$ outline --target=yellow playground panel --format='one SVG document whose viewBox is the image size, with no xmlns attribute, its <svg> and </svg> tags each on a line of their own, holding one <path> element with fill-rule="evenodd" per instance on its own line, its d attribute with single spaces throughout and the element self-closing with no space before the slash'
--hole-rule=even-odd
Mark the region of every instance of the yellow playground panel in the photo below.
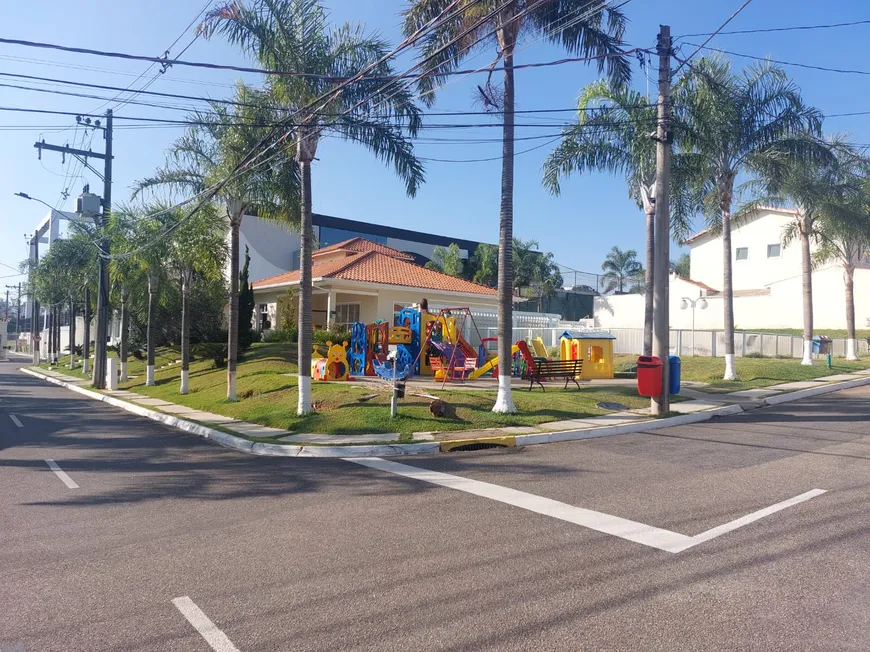
<svg viewBox="0 0 870 652">
<path fill-rule="evenodd" d="M 531 342 L 533 355 L 536 357 L 545 358 L 549 358 L 546 347 L 541 337 L 535 337 Z"/>
<path fill-rule="evenodd" d="M 565 331 L 561 337 L 560 344 L 561 360 L 568 360 L 583 359 L 581 379 L 606 379 L 614 377 L 613 346 L 615 336 L 606 332 L 591 332 Z"/>
</svg>

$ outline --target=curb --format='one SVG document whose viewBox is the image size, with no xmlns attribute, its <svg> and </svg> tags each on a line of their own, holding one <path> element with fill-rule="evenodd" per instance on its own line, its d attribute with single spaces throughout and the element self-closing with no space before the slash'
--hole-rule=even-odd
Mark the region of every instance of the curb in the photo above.
<svg viewBox="0 0 870 652">
<path fill-rule="evenodd" d="M 763 404 L 770 406 L 825 394 L 841 390 L 849 389 L 865 385 L 870 384 L 870 376 L 866 377 L 838 383 L 831 383 L 775 396 L 768 397 L 763 400 Z"/>
<path fill-rule="evenodd" d="M 298 446 L 286 444 L 258 443 L 134 404 L 51 377 L 28 368 L 21 368 L 21 372 L 132 413 L 210 440 L 225 447 L 242 452 L 262 456 L 320 458 L 373 457 L 413 455 L 447 452 L 459 447 L 477 444 L 491 444 L 507 447 L 520 447 L 643 432 L 702 422 L 715 418 L 743 413 L 744 409 L 737 403 L 703 411 L 655 420 L 645 420 L 623 424 L 549 433 L 459 439 L 409 444 L 333 446 Z M 801 390 L 765 399 L 761 405 L 770 406 L 870 384 L 869 377 Z"/>
<path fill-rule="evenodd" d="M 388 456 L 435 453 L 440 451 L 440 442 L 430 442 L 411 444 L 360 446 L 300 446 L 264 443 L 256 443 L 194 422 L 188 421 L 134 404 L 45 375 L 28 368 L 21 368 L 22 372 L 32 376 L 135 414 L 210 440 L 225 447 L 247 453 L 264 456 L 326 458 Z"/>
</svg>

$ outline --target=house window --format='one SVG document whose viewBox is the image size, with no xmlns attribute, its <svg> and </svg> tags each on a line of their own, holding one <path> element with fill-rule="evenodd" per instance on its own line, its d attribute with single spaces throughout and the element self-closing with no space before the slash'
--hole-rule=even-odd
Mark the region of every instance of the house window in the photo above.
<svg viewBox="0 0 870 652">
<path fill-rule="evenodd" d="M 780 257 L 781 253 L 781 244 L 771 244 L 767 246 L 767 258 L 776 258 Z"/>
<path fill-rule="evenodd" d="M 348 325 L 359 321 L 360 313 L 360 303 L 347 303 L 345 304 L 337 304 L 335 312 L 335 323 L 344 325 Z"/>
<path fill-rule="evenodd" d="M 748 260 L 748 247 L 738 247 L 736 250 L 736 260 Z"/>
<path fill-rule="evenodd" d="M 296 249 L 291 254 L 291 269 L 288 271 L 296 271 L 300 269 L 300 250 Z"/>
</svg>

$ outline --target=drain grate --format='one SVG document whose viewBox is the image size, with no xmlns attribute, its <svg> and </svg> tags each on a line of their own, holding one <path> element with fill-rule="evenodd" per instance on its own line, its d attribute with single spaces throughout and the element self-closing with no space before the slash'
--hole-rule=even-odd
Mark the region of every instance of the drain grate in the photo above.
<svg viewBox="0 0 870 652">
<path fill-rule="evenodd" d="M 480 443 L 473 443 L 457 446 L 450 449 L 449 452 L 466 451 L 474 451 L 497 448 L 508 448 L 508 446 L 502 444 L 487 442 Z"/>
</svg>

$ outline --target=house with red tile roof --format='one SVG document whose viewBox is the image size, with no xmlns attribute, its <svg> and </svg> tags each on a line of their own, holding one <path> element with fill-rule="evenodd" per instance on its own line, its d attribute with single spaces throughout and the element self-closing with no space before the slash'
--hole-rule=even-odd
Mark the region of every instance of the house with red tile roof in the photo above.
<svg viewBox="0 0 870 652">
<path fill-rule="evenodd" d="M 334 325 L 346 325 L 358 321 L 369 323 L 382 319 L 392 322 L 394 315 L 403 308 L 427 299 L 431 310 L 443 307 L 469 307 L 494 311 L 497 306 L 496 289 L 452 276 L 415 264 L 413 256 L 359 236 L 315 251 L 312 256 L 313 302 L 313 324 L 320 329 Z M 278 327 L 282 308 L 288 301 L 297 301 L 293 293 L 299 286 L 300 272 L 296 270 L 253 281 L 259 331 Z"/>
</svg>

